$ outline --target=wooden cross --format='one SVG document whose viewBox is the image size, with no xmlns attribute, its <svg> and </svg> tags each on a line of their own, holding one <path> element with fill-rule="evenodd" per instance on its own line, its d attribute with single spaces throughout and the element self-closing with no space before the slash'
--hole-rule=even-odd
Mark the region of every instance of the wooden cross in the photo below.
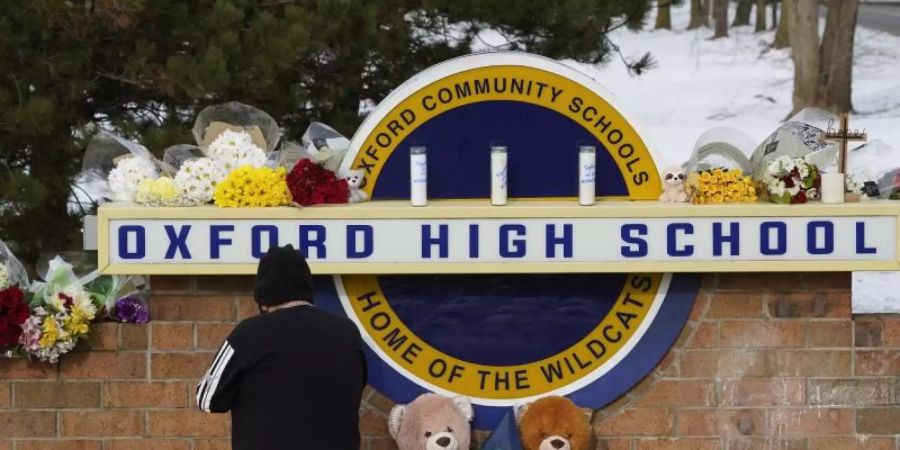
<svg viewBox="0 0 900 450">
<path fill-rule="evenodd" d="M 841 125 L 839 129 L 832 128 L 833 120 L 829 122 L 824 137 L 825 140 L 837 141 L 839 144 L 839 172 L 843 174 L 847 174 L 847 165 L 848 143 L 851 141 L 867 141 L 867 135 L 864 129 L 861 131 L 849 129 L 849 116 L 847 113 L 841 114 Z"/>
</svg>

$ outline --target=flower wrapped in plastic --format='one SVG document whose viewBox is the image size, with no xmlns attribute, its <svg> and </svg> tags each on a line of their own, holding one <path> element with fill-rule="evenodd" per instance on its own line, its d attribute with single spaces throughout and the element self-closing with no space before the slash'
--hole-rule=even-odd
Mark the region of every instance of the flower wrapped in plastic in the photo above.
<svg viewBox="0 0 900 450">
<path fill-rule="evenodd" d="M 788 156 L 781 156 L 768 163 L 762 183 L 766 197 L 772 202 L 784 204 L 794 204 L 803 203 L 818 198 L 821 185 L 821 179 L 817 167 L 809 162 L 804 158 L 795 158 Z"/>
<path fill-rule="evenodd" d="M 145 147 L 117 136 L 102 134 L 92 139 L 86 151 L 82 166 L 82 171 L 76 182 L 80 188 L 80 192 L 87 193 L 91 201 L 99 202 L 103 199 L 119 201 L 134 201 L 140 184 L 144 179 L 156 179 L 159 175 L 161 165 Z"/>
<path fill-rule="evenodd" d="M 78 280 L 91 297 L 92 302 L 99 307 L 98 316 L 104 316 L 113 320 L 134 323 L 147 323 L 149 319 L 149 311 L 145 298 L 149 287 L 145 277 L 132 275 L 101 275 L 98 270 L 95 270 Z M 131 312 L 119 311 L 121 301 L 126 298 L 131 299 L 125 307 Z M 141 321 L 133 321 L 136 316 Z M 131 305 L 136 300 L 137 304 Z"/>
<path fill-rule="evenodd" d="M 24 267 L 7 245 L 0 239 L 0 290 L 5 289 L 11 286 L 17 286 L 23 289 L 27 289 L 29 282 L 26 269 Z"/>
<path fill-rule="evenodd" d="M 242 166 L 228 174 L 226 178 L 216 186 L 214 197 L 215 204 L 220 207 L 269 207 L 286 205 L 291 201 L 285 180 L 286 170 L 280 167 L 276 168 L 262 167 Z"/>
<path fill-rule="evenodd" d="M 182 203 L 187 206 L 207 204 L 212 201 L 216 185 L 224 179 L 226 174 L 221 163 L 205 155 L 199 147 L 191 145 L 177 145 L 165 149 L 163 162 L 169 173 L 173 174 L 174 184 L 182 193 Z"/>
<path fill-rule="evenodd" d="M 30 310 L 23 289 L 27 289 L 29 283 L 26 271 L 24 267 L 5 243 L 0 240 L 0 355 L 11 356 L 17 344 L 22 331 L 22 327 L 29 316 Z"/>
<path fill-rule="evenodd" d="M 249 105 L 236 102 L 230 102 L 205 108 L 198 115 L 192 131 L 197 143 L 209 157 L 220 163 L 226 174 L 239 167 L 247 165 L 261 167 L 267 163 L 270 155 L 278 145 L 280 138 L 280 129 L 274 119 L 266 113 Z"/>
<path fill-rule="evenodd" d="M 685 186 L 693 204 L 749 203 L 758 201 L 755 182 L 748 176 L 743 174 L 742 170 L 738 169 L 715 168 L 715 169 L 693 172 L 688 175 Z"/>
<path fill-rule="evenodd" d="M 250 133 L 242 130 L 236 131 L 229 129 L 224 129 L 206 148 L 207 154 L 214 160 L 218 162 L 226 173 L 242 166 L 260 167 L 266 164 L 267 160 L 267 155 L 261 147 L 254 143 Z"/>
<path fill-rule="evenodd" d="M 301 139 L 302 146 L 311 160 L 329 171 L 337 173 L 346 154 L 349 148 L 350 141 L 344 136 L 328 125 L 318 122 L 312 122 L 305 131 Z M 287 167 L 293 167 L 298 160 Z"/>
<path fill-rule="evenodd" d="M 294 203 L 301 206 L 332 203 L 347 203 L 349 196 L 349 188 L 347 180 L 337 178 L 334 172 L 330 171 L 308 159 L 299 160 L 287 176 L 287 185 Z"/>
</svg>

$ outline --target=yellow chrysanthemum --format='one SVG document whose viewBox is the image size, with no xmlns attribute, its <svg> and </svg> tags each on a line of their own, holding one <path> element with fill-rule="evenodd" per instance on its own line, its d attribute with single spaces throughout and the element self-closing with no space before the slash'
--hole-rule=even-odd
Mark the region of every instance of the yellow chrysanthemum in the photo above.
<svg viewBox="0 0 900 450">
<path fill-rule="evenodd" d="M 60 332 L 57 322 L 53 317 L 48 317 L 44 319 L 41 328 L 41 337 L 39 341 L 40 348 L 50 348 L 57 342 Z"/>
<path fill-rule="evenodd" d="M 220 207 L 260 207 L 279 206 L 289 204 L 290 198 L 285 179 L 286 173 L 284 168 L 273 169 L 266 167 L 243 166 L 234 170 L 221 182 L 217 185 L 214 195 L 214 203 Z"/>
</svg>

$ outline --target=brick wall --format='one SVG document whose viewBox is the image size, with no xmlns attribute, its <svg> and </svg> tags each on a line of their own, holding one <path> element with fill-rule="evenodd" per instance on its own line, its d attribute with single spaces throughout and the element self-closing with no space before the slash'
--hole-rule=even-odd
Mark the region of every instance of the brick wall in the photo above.
<svg viewBox="0 0 900 450">
<path fill-rule="evenodd" d="M 654 449 L 869 449 L 900 450 L 900 316 L 850 316 L 849 274 L 738 274 L 706 277 L 690 318 L 677 343 L 654 372 L 622 398 L 595 414 L 596 449 Z M 205 450 L 228 449 L 229 417 L 202 414 L 192 409 L 193 387 L 219 344 L 238 319 L 257 313 L 249 292 L 253 280 L 246 277 L 153 277 L 152 325 L 98 324 L 90 341 L 56 367 L 19 360 L 0 360 L 0 450 Z M 363 450 L 389 450 L 395 448 L 387 435 L 386 414 L 392 404 L 377 393 L 367 390 L 362 411 Z"/>
</svg>

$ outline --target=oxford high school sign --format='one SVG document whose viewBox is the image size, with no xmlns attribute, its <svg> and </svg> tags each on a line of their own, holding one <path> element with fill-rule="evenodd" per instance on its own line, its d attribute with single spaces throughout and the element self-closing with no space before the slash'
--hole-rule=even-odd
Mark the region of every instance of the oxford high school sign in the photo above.
<svg viewBox="0 0 900 450">
<path fill-rule="evenodd" d="M 500 53 L 461 57 L 423 71 L 390 94 L 367 118 L 353 138 L 342 168 L 363 170 L 370 202 L 352 205 L 262 209 L 146 208 L 118 204 L 102 206 L 99 215 L 99 265 L 105 273 L 183 274 L 253 274 L 259 257 L 272 245 L 293 244 L 309 257 L 316 279 L 316 306 L 350 317 L 358 326 L 366 345 L 370 384 L 396 402 L 406 403 L 425 391 L 469 396 L 476 406 L 475 428 L 492 429 L 510 407 L 549 394 L 566 395 L 581 406 L 599 408 L 621 396 L 655 367 L 681 332 L 699 288 L 699 277 L 690 272 L 898 269 L 898 207 L 896 203 L 785 206 L 772 204 L 703 206 L 658 204 L 661 182 L 652 149 L 617 102 L 591 78 L 558 62 L 526 54 Z M 498 140 L 508 148 L 508 206 L 490 207 L 490 145 Z M 429 206 L 410 207 L 410 146 L 427 146 Z M 595 146 L 597 205 L 578 206 L 578 145 Z"/>
</svg>

